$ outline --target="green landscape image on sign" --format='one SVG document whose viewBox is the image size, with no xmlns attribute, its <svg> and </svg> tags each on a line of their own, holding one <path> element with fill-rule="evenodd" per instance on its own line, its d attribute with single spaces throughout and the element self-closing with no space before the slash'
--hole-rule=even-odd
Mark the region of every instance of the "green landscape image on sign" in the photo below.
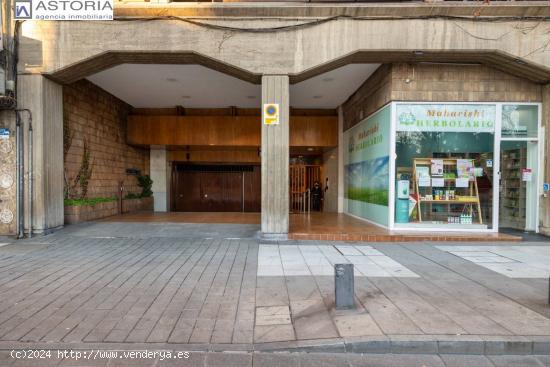
<svg viewBox="0 0 550 367">
<path fill-rule="evenodd" d="M 347 192 L 347 198 L 349 199 L 361 201 L 369 203 L 388 206 L 389 156 L 378 158 L 364 161 L 359 163 L 351 164 L 346 166 L 346 175 L 348 179 Z"/>
</svg>

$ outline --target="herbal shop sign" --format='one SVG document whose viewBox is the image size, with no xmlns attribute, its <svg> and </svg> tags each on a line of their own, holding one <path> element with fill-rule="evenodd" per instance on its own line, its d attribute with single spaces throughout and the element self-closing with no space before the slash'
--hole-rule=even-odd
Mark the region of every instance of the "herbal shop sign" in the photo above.
<svg viewBox="0 0 550 367">
<path fill-rule="evenodd" d="M 113 20 L 113 0 L 16 0 L 14 8 L 15 19 L 36 20 Z"/>
<path fill-rule="evenodd" d="M 437 104 L 398 104 L 396 108 L 397 122 L 397 131 L 419 131 L 442 132 L 494 132 L 495 121 L 496 117 L 496 105 Z"/>
</svg>

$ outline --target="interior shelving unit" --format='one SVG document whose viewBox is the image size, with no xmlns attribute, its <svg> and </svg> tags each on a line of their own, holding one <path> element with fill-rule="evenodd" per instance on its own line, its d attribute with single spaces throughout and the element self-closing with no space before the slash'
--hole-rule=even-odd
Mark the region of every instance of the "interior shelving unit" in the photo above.
<svg viewBox="0 0 550 367">
<path fill-rule="evenodd" d="M 524 230 L 526 225 L 526 184 L 522 179 L 522 168 L 527 167 L 527 153 L 526 148 L 515 148 L 517 149 L 503 150 L 501 154 L 500 210 L 500 226 L 510 228 Z"/>
<path fill-rule="evenodd" d="M 457 162 L 461 158 L 436 158 L 443 161 L 443 177 L 438 177 L 444 179 L 444 186 L 440 187 L 433 187 L 431 179 L 429 186 L 419 186 L 418 167 L 425 167 L 429 170 L 435 158 L 417 158 L 413 160 L 414 191 L 417 195 L 417 218 L 420 223 L 424 221 L 422 210 L 426 206 L 433 222 L 433 216 L 439 214 L 432 210 L 433 205 L 446 205 L 446 211 L 442 213 L 447 216 L 455 217 L 465 213 L 471 216 L 473 222 L 474 215 L 479 224 L 483 224 L 478 186 L 476 177 L 468 181 L 468 187 L 456 187 L 457 169 Z M 433 193 L 433 189 L 449 190 L 453 190 L 455 194 L 453 199 L 446 198 L 434 198 Z M 470 159 L 471 167 L 475 168 L 474 160 Z M 438 218 L 438 222 L 446 222 L 442 218 Z M 433 195 L 428 199 L 427 195 Z M 448 177 L 453 175 L 454 172 L 454 177 Z"/>
</svg>

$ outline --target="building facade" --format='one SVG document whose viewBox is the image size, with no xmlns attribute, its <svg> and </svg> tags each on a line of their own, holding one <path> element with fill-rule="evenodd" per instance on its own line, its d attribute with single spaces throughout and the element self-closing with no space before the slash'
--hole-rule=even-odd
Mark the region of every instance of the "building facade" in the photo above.
<svg viewBox="0 0 550 367">
<path fill-rule="evenodd" d="M 507 227 L 550 234 L 550 201 L 545 191 L 549 168 L 546 125 L 550 122 L 550 2 L 318 3 L 266 3 L 262 2 L 168 3 L 116 2 L 114 21 L 6 21 L 3 26 L 8 86 L 4 99 L 15 100 L 18 112 L 8 106 L 0 112 L 1 144 L 0 235 L 47 232 L 65 225 L 64 199 L 68 194 L 108 198 L 139 191 L 131 170 L 152 176 L 155 211 L 261 211 L 261 232 L 267 237 L 284 238 L 289 230 L 289 212 L 311 205 L 301 197 L 315 179 L 324 186 L 324 211 L 344 212 L 388 229 L 491 232 Z M 277 105 L 278 124 L 267 125 L 265 105 Z M 299 167 L 319 167 L 303 184 L 296 180 Z M 84 176 L 90 176 L 84 189 L 81 184 Z"/>
</svg>

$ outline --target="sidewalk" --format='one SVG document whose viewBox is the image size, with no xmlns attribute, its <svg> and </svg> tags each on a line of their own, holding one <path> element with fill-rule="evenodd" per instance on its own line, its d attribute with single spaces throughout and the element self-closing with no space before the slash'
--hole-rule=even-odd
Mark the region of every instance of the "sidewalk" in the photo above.
<svg viewBox="0 0 550 367">
<path fill-rule="evenodd" d="M 278 243 L 259 243 L 249 225 L 194 225 L 150 223 L 111 223 L 102 222 L 69 227 L 52 235 L 0 247 L 0 350 L 16 347 L 81 348 L 163 348 L 183 350 L 244 351 L 297 351 L 414 354 L 550 354 L 550 307 L 548 303 L 548 277 L 550 273 L 550 246 L 546 243 L 463 243 L 457 246 L 447 243 L 370 244 L 323 241 L 289 241 Z M 334 311 L 332 264 L 343 261 L 355 263 L 356 311 Z"/>
</svg>

